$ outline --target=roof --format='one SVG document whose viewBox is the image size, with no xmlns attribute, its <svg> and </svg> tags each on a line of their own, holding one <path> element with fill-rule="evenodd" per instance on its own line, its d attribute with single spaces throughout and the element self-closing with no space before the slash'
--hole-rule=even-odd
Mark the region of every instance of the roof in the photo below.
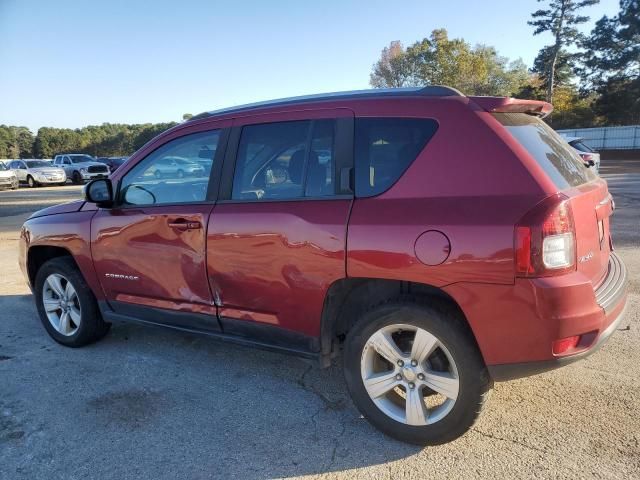
<svg viewBox="0 0 640 480">
<path fill-rule="evenodd" d="M 259 108 L 309 103 L 325 101 L 351 99 L 416 96 L 433 97 L 464 96 L 460 91 L 451 87 L 435 85 L 435 86 L 360 90 L 326 93 L 292 97 L 259 102 L 226 108 L 202 113 L 195 116 L 188 120 L 188 122 L 222 114 L 226 114 L 240 112 Z"/>
</svg>

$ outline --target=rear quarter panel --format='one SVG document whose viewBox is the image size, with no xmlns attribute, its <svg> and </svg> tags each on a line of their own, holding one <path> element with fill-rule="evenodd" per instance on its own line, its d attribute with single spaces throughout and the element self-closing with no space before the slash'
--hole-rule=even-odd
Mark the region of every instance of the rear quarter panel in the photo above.
<svg viewBox="0 0 640 480">
<path fill-rule="evenodd" d="M 375 197 L 355 199 L 349 224 L 347 272 L 349 277 L 370 277 L 413 281 L 440 287 L 458 282 L 514 284 L 513 255 L 513 227 L 520 217 L 546 195 L 527 167 L 518 158 L 500 131 L 496 132 L 494 123 L 487 122 L 486 115 L 465 98 L 450 98 L 368 103 L 354 109 L 356 117 L 377 116 L 434 118 L 439 124 L 438 131 L 400 179 L 387 191 Z M 438 230 L 447 236 L 451 244 L 450 254 L 445 262 L 436 266 L 423 265 L 416 256 L 414 245 L 419 235 L 428 230 Z"/>
</svg>

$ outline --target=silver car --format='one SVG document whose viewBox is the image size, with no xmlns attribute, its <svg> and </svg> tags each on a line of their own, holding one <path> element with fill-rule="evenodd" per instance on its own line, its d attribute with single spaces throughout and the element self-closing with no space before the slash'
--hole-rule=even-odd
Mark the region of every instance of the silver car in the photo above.
<svg viewBox="0 0 640 480">
<path fill-rule="evenodd" d="M 205 175 L 205 168 L 201 165 L 195 162 L 186 159 L 182 157 L 172 156 L 167 156 L 157 161 L 155 164 L 154 174 L 157 179 L 167 177 L 171 178 L 198 177 Z"/>
<path fill-rule="evenodd" d="M 66 173 L 67 177 L 71 179 L 74 184 L 81 184 L 87 181 L 99 178 L 107 178 L 110 172 L 108 166 L 98 161 L 92 156 L 85 154 L 64 154 L 60 155 L 56 155 L 52 163 L 58 167 L 63 168 Z"/>
<path fill-rule="evenodd" d="M 64 185 L 67 178 L 65 172 L 60 168 L 55 167 L 49 162 L 42 160 L 15 160 L 9 163 L 9 167 L 15 174 L 19 182 L 23 183 L 27 183 L 29 187 L 34 187 L 47 184 Z"/>
<path fill-rule="evenodd" d="M 19 183 L 16 174 L 11 170 L 2 162 L 0 162 L 0 189 L 9 188 L 14 189 L 18 189 Z"/>
</svg>

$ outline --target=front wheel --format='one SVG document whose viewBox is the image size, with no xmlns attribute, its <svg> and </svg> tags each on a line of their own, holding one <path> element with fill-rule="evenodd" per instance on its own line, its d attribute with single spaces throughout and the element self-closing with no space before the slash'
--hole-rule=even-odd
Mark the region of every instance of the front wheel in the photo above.
<svg viewBox="0 0 640 480">
<path fill-rule="evenodd" d="M 42 323 L 50 336 L 57 342 L 70 347 L 80 347 L 98 340 L 108 332 L 111 324 L 104 321 L 99 311 L 95 297 L 72 259 L 68 257 L 58 257 L 46 262 L 39 270 L 36 276 L 34 294 L 39 315 Z"/>
<path fill-rule="evenodd" d="M 30 188 L 34 188 L 38 185 L 33 178 L 34 177 L 28 176 L 27 179 L 27 183 Z"/>
<path fill-rule="evenodd" d="M 74 171 L 72 175 L 72 183 L 78 185 L 83 183 L 83 180 L 79 172 L 75 171 Z"/>
<path fill-rule="evenodd" d="M 376 427 L 390 436 L 402 441 L 422 445 L 434 445 L 451 441 L 465 433 L 474 424 L 491 386 L 489 375 L 475 343 L 463 321 L 452 311 L 404 301 L 380 306 L 364 314 L 347 335 L 344 357 L 344 370 L 346 382 L 354 402 L 363 415 Z"/>
</svg>

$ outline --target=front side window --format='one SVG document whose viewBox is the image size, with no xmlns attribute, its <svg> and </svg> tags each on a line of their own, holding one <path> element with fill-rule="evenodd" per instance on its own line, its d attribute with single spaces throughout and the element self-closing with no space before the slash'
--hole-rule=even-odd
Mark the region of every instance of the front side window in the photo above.
<svg viewBox="0 0 640 480">
<path fill-rule="evenodd" d="M 354 161 L 356 173 L 356 197 L 367 197 L 380 194 L 392 186 L 401 176 L 424 148 L 427 143 L 434 135 L 438 126 L 437 121 L 430 119 L 396 118 L 356 118 L 355 123 L 355 156 Z"/>
<path fill-rule="evenodd" d="M 173 140 L 162 146 L 147 156 L 125 175 L 120 186 L 119 195 L 120 202 L 124 205 L 155 205 L 200 202 L 205 201 L 210 178 L 203 163 L 210 166 L 213 162 L 221 131 L 216 130 L 188 135 Z"/>
<path fill-rule="evenodd" d="M 241 200 L 293 199 L 297 198 L 330 196 L 334 194 L 335 162 L 334 154 L 335 120 L 313 120 L 284 122 L 245 126 L 242 131 L 237 157 L 232 194 L 232 199 Z"/>
</svg>

